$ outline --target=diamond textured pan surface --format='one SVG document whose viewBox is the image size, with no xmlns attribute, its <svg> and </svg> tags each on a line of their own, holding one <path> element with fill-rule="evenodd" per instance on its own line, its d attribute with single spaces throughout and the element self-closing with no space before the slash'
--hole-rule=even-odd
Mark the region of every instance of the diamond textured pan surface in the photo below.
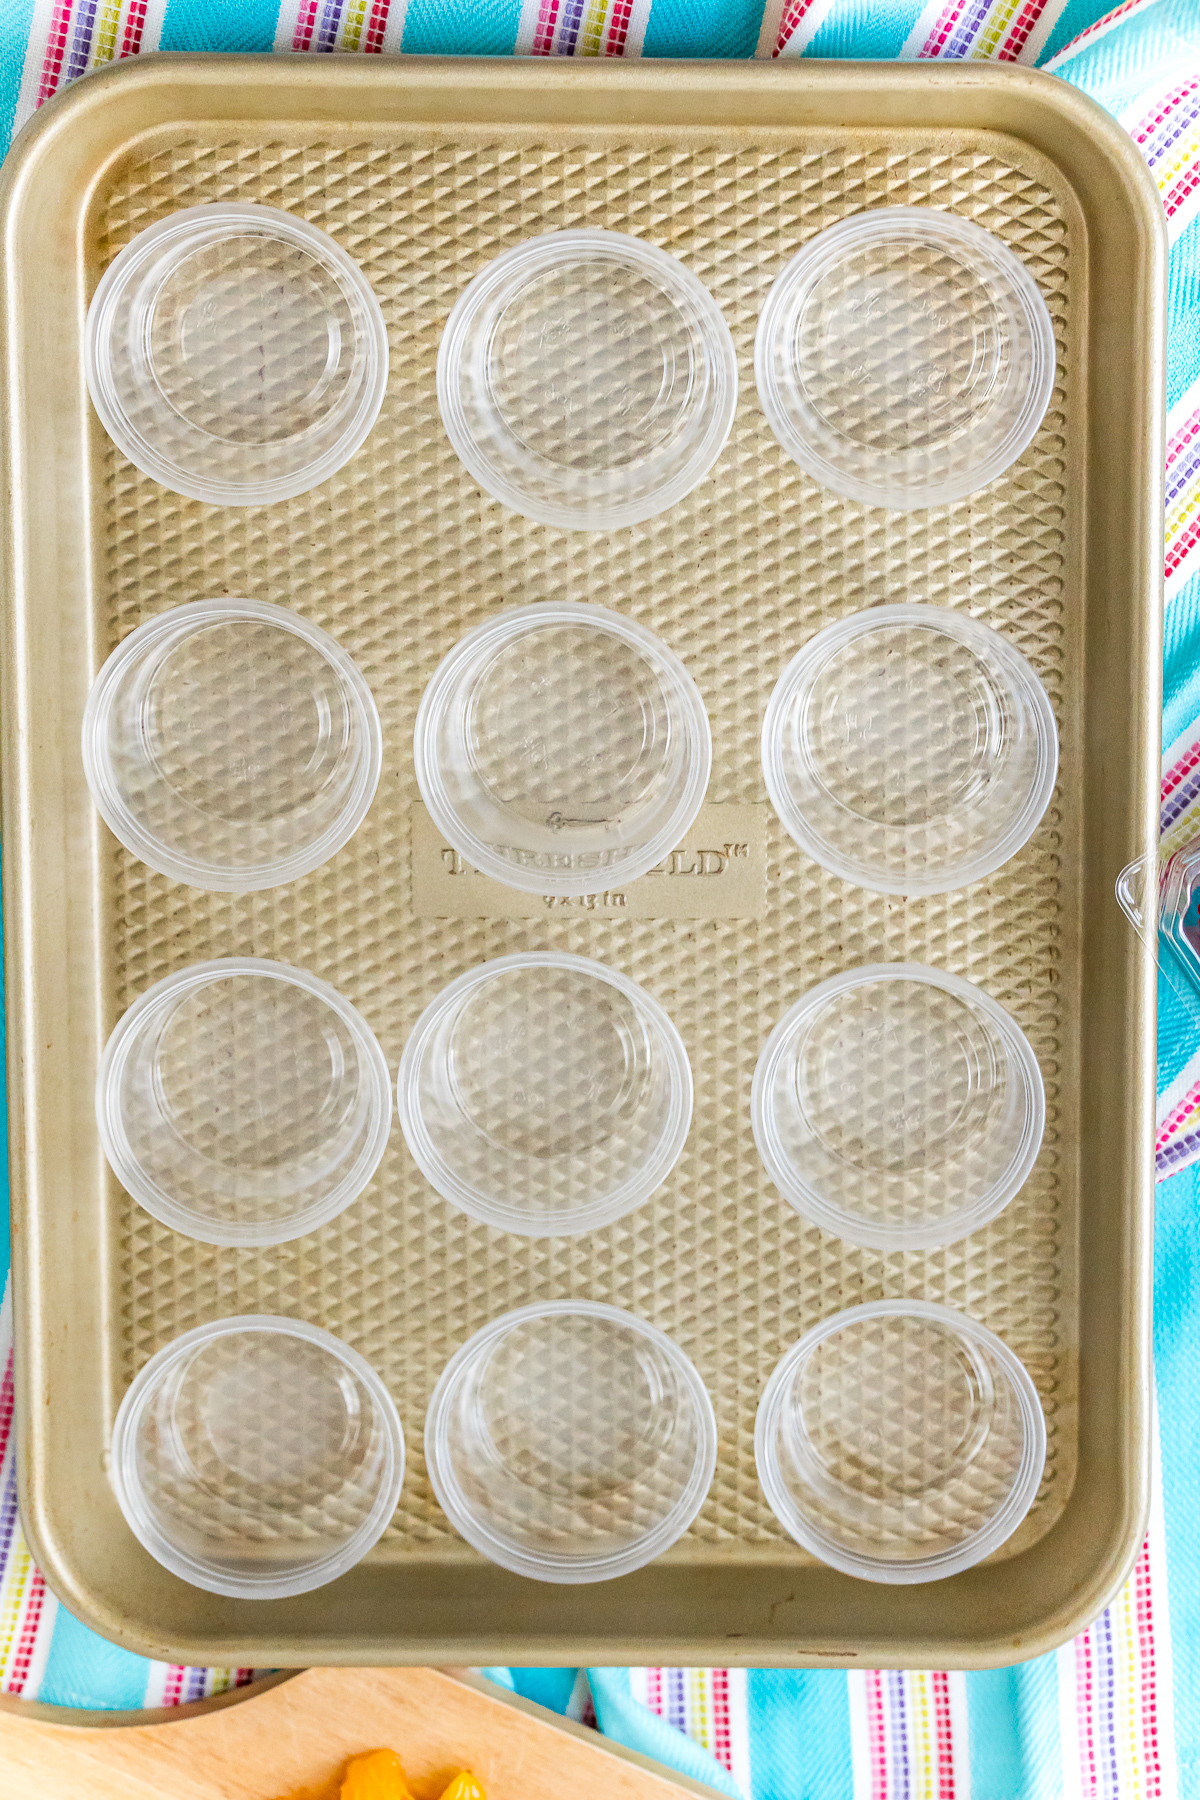
<svg viewBox="0 0 1200 1800">
<path fill-rule="evenodd" d="M 95 192 L 96 278 L 133 234 L 177 208 L 216 199 L 258 201 L 295 211 L 330 233 L 362 266 L 384 307 L 393 365 L 381 418 L 362 452 L 319 490 L 271 508 L 219 509 L 178 498 L 140 475 L 97 435 L 97 559 L 102 653 L 147 617 L 182 601 L 233 594 L 280 602 L 321 623 L 358 659 L 379 705 L 385 740 L 383 781 L 364 827 L 325 868 L 283 889 L 245 896 L 205 895 L 160 878 L 105 839 L 111 870 L 111 1018 L 168 971 L 200 958 L 253 954 L 301 965 L 334 984 L 365 1013 L 395 1071 L 408 1030 L 440 986 L 487 957 L 546 947 L 609 961 L 662 1000 L 686 1041 L 696 1081 L 695 1123 L 683 1156 L 660 1193 L 618 1225 L 576 1240 L 526 1241 L 473 1223 L 436 1197 L 417 1173 L 398 1131 L 368 1191 L 329 1228 L 268 1252 L 215 1250 L 164 1230 L 111 1186 L 108 1223 L 118 1338 L 112 1404 L 154 1349 L 201 1321 L 232 1313 L 292 1313 L 340 1334 L 373 1362 L 395 1396 L 413 1454 L 398 1512 L 375 1556 L 474 1560 L 433 1502 L 419 1447 L 425 1406 L 441 1366 L 471 1333 L 503 1310 L 555 1296 L 589 1297 L 627 1307 L 669 1332 L 697 1365 L 716 1404 L 721 1450 L 710 1497 L 672 1559 L 704 1560 L 732 1549 L 806 1562 L 769 1513 L 753 1469 L 753 1412 L 770 1368 L 803 1331 L 841 1306 L 907 1294 L 964 1308 L 1001 1335 L 1029 1367 L 1046 1411 L 1050 1449 L 1042 1491 L 1010 1551 L 1042 1535 L 1067 1502 L 1075 1472 L 1079 846 L 1081 657 L 1064 655 L 1064 629 L 1079 580 L 1079 512 L 1064 483 L 1077 352 L 1066 272 L 1075 217 L 1038 163 L 1023 171 L 978 148 L 933 147 L 898 129 L 875 151 L 825 133 L 664 140 L 589 129 L 575 142 L 467 128 L 453 141 L 429 127 L 261 141 L 182 128 L 113 163 Z M 642 622 L 682 654 L 708 704 L 715 746 L 709 802 L 764 804 L 757 737 L 766 700 L 783 666 L 811 632 L 861 606 L 908 599 L 961 608 L 1002 630 L 1032 662 L 1055 706 L 1063 749 L 1059 791 L 1029 845 L 993 877 L 965 891 L 913 902 L 852 889 L 809 861 L 768 814 L 768 903 L 762 919 L 622 918 L 619 908 L 556 907 L 535 918 L 415 918 L 408 861 L 413 721 L 422 688 L 449 645 L 504 604 L 595 599 Z M 753 392 L 752 347 L 758 308 L 784 261 L 820 228 L 862 208 L 897 203 L 950 207 L 1002 236 L 1038 280 L 1055 324 L 1060 368 L 1048 414 L 1030 449 L 996 486 L 950 507 L 903 515 L 865 509 L 815 486 L 776 445 Z M 488 259 L 534 233 L 585 223 L 642 235 L 680 257 L 711 288 L 735 335 L 742 389 L 730 442 L 709 476 L 683 503 L 643 525 L 607 534 L 571 533 L 531 523 L 483 496 L 452 453 L 436 412 L 434 370 L 440 332 L 458 292 Z M 775 1193 L 755 1155 L 748 1110 L 752 1069 L 771 1026 L 805 990 L 844 967 L 878 961 L 926 962 L 966 976 L 1007 1007 L 1030 1038 L 1047 1083 L 1047 1133 L 1033 1178 L 996 1222 L 958 1245 L 922 1254 L 887 1255 L 848 1246 L 805 1224 Z"/>
</svg>

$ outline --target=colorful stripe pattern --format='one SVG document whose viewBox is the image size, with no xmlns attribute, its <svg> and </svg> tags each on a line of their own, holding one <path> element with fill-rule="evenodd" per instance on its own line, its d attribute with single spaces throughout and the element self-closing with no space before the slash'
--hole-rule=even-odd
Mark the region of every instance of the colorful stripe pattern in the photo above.
<svg viewBox="0 0 1200 1800">
<path fill-rule="evenodd" d="M 525 0 L 514 49 L 516 55 L 613 57 L 618 56 L 640 56 L 650 9 L 650 0 Z"/>
<path fill-rule="evenodd" d="M 1181 80 L 1176 70 L 1139 97 L 1135 105 L 1124 112 L 1121 119 L 1141 149 L 1162 196 L 1170 240 L 1175 242 L 1200 210 L 1200 77 L 1191 73 Z"/>
<path fill-rule="evenodd" d="M 856 1800 L 887 1800 L 894 1795 L 905 1795 L 910 1800 L 967 1800 L 969 1790 L 967 1690 L 962 1672 L 852 1671 L 847 1679 Z"/>
<path fill-rule="evenodd" d="M 1040 1729 L 1032 1733 L 1028 1749 L 1029 1789 L 976 1784 L 979 1800 L 1015 1800 L 1179 1800 L 1170 1687 L 1171 1665 L 1160 1503 L 1134 1573 L 1117 1599 L 1081 1637 L 1022 1672 L 1048 1694 Z M 850 1744 L 845 1800 L 971 1800 L 973 1766 L 988 1771 L 987 1743 L 973 1743 L 971 1717 L 988 1676 L 940 1671 L 854 1671 L 846 1675 L 845 1701 L 828 1696 L 827 1714 L 845 1709 Z M 744 1795 L 787 1800 L 788 1790 L 778 1787 L 778 1767 L 790 1760 L 800 1771 L 813 1764 L 813 1720 L 797 1691 L 793 1710 L 775 1703 L 769 1714 L 775 1737 L 769 1756 L 774 1778 L 757 1775 L 756 1746 L 761 1743 L 756 1683 L 797 1681 L 795 1676 L 717 1669 L 650 1668 L 630 1671 L 631 1694 L 658 1716 L 703 1745 Z M 778 1741 L 791 1729 L 794 1743 Z M 1008 1783 L 1022 1777 L 1006 1770 Z"/>
<path fill-rule="evenodd" d="M 1200 743 L 1190 737 L 1182 748 L 1173 746 L 1164 757 L 1164 772 L 1162 777 L 1160 827 L 1164 839 L 1178 836 L 1174 828 L 1200 797 Z"/>
<path fill-rule="evenodd" d="M 788 54 L 792 56 L 799 55 L 811 40 L 818 25 L 823 22 L 829 11 L 827 0 L 785 0 L 769 52 L 772 57 Z"/>
<path fill-rule="evenodd" d="M 1161 1182 L 1200 1159 L 1200 1053 L 1189 1060 L 1181 1074 L 1161 1095 L 1158 1102 L 1155 1153 L 1156 1180 Z"/>
<path fill-rule="evenodd" d="M 745 1671 L 732 1669 L 688 1669 L 652 1667 L 630 1670 L 630 1690 L 634 1699 L 703 1746 L 745 1795 L 751 1793 L 750 1735 Z"/>
<path fill-rule="evenodd" d="M 1107 35 L 1121 28 L 1133 14 L 1147 6 L 1155 4 L 1157 0 L 1123 0 L 1121 4 L 1108 11 L 1077 33 L 1071 41 L 1041 66 L 1048 71 L 1056 73 L 1060 66 L 1074 59 L 1082 50 L 1090 49 Z"/>
<path fill-rule="evenodd" d="M 1065 5 L 1065 0 L 935 0 L 923 10 L 901 54 L 907 58 L 962 59 L 993 59 L 1003 61 L 1033 62 L 1037 58 Z"/>
<path fill-rule="evenodd" d="M 1193 1079 L 1190 1067 L 1181 1091 L 1169 1090 L 1159 1105 L 1155 1149 L 1156 1179 L 1160 1181 L 1178 1172 L 1200 1157 L 1200 1079 Z"/>
<path fill-rule="evenodd" d="M 36 0 L 14 118 L 14 130 L 68 82 L 115 59 L 158 49 L 166 0 Z"/>
<path fill-rule="evenodd" d="M 1200 1159 L 1200 1049 L 1188 1057 L 1180 1071 L 1158 1097 L 1156 1118 L 1155 1172 L 1160 1183 Z M 1160 854 L 1166 857 L 1200 834 L 1200 725 L 1194 726 L 1164 752 L 1160 807 Z M 1199 410 L 1190 429 L 1168 430 L 1168 593 L 1172 589 L 1171 558 L 1174 513 L 1177 522 L 1182 508 L 1172 505 L 1172 462 L 1179 466 L 1183 459 L 1179 446 L 1190 441 L 1200 427 Z M 1185 535 L 1176 530 L 1181 555 L 1192 555 L 1196 534 L 1189 528 Z M 1192 471 L 1188 489 L 1194 490 L 1196 482 Z M 1194 511 L 1196 496 L 1193 490 L 1189 504 Z"/>
<path fill-rule="evenodd" d="M 925 5 L 915 6 L 905 19 L 903 9 L 890 9 L 904 23 L 891 53 L 906 59 L 987 59 L 1028 62 L 1037 60 L 1065 6 L 1067 0 L 925 0 Z M 757 54 L 797 56 L 805 52 L 824 23 L 838 10 L 825 0 L 775 0 L 780 12 L 777 24 L 769 7 L 767 17 L 773 30 L 764 29 Z"/>
<path fill-rule="evenodd" d="M 1064 1800 L 1174 1800 L 1184 1793 L 1178 1778 L 1172 1693 L 1172 1648 L 1167 1615 L 1161 1484 L 1157 1479 L 1150 1531 L 1131 1578 L 1116 1601 L 1091 1628 L 1057 1653 L 1059 1724 L 1063 1755 Z"/>
<path fill-rule="evenodd" d="M 274 40 L 276 50 L 315 53 L 356 52 L 376 54 L 399 51 L 405 22 L 406 0 L 282 0 Z"/>
<path fill-rule="evenodd" d="M 1200 1050 L 1196 1051 L 1160 1095 L 1157 1104 L 1155 1155 L 1156 1179 L 1160 1182 L 1200 1159 Z M 1160 809 L 1160 854 L 1169 855 L 1200 834 L 1200 725 L 1193 727 L 1164 753 Z M 1196 410 L 1189 430 L 1168 431 L 1168 495 L 1172 488 L 1172 459 L 1178 467 L 1184 460 L 1177 446 L 1200 430 L 1200 409 Z M 1189 449 L 1187 459 L 1191 463 L 1189 511 L 1194 515 L 1200 485 L 1194 468 L 1197 458 Z M 1190 525 L 1185 534 L 1176 530 L 1181 555 L 1192 556 L 1198 534 Z M 1181 510 L 1169 501 L 1167 522 L 1168 572 L 1170 567 L 1174 515 L 1176 521 Z M 1173 587 L 1168 573 L 1168 593 Z"/>
<path fill-rule="evenodd" d="M 1167 422 L 1165 553 L 1165 592 L 1167 604 L 1200 567 L 1196 553 L 1200 540 L 1200 383 L 1196 383 L 1173 408 Z"/>
<path fill-rule="evenodd" d="M 43 1578 L 33 1564 L 23 1537 L 17 1513 L 17 1479 L 13 1425 L 14 1395 L 10 1302 L 7 1295 L 0 1316 L 0 1355 L 4 1372 L 0 1384 L 0 1693 L 30 1698 L 36 1689 L 57 1604 L 46 1589 Z"/>
</svg>

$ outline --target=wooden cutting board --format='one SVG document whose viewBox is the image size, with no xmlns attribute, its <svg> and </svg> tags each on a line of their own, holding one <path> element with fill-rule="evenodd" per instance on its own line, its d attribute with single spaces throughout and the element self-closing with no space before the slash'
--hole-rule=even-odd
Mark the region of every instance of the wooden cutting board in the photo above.
<svg viewBox="0 0 1200 1800">
<path fill-rule="evenodd" d="M 391 1748 L 399 1753 L 419 1800 L 432 1800 L 454 1771 L 467 1766 L 480 1778 L 489 1800 L 681 1800 L 681 1794 L 714 1796 L 714 1792 L 608 1743 L 597 1735 L 474 1679 L 430 1669 L 309 1670 L 239 1705 L 172 1723 L 126 1728 L 84 1728 L 39 1723 L 8 1711 L 0 1715 L 0 1795 L 5 1800 L 335 1800 L 347 1758 L 371 1749 Z"/>
</svg>

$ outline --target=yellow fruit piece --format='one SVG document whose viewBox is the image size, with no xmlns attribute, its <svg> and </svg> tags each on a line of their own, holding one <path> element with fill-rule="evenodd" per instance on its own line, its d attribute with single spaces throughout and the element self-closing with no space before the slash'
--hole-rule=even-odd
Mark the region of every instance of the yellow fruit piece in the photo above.
<svg viewBox="0 0 1200 1800">
<path fill-rule="evenodd" d="M 341 1788 L 340 1800 L 414 1800 L 398 1755 L 392 1750 L 378 1750 L 354 1759 L 348 1764 Z M 440 1800 L 486 1800 L 484 1789 L 468 1770 L 455 1775 L 440 1796 Z"/>
<path fill-rule="evenodd" d="M 413 1800 L 399 1757 L 393 1750 L 378 1750 L 352 1760 L 348 1766 L 342 1783 L 340 1800 Z"/>
<path fill-rule="evenodd" d="M 484 1790 L 476 1778 L 467 1770 L 456 1775 L 441 1795 L 440 1800 L 486 1800 Z"/>
</svg>

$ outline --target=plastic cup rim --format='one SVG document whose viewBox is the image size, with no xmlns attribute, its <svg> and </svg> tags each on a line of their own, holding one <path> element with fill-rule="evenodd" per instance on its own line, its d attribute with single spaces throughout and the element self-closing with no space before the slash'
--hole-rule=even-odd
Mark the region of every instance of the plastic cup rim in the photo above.
<svg viewBox="0 0 1200 1800">
<path fill-rule="evenodd" d="M 755 1419 L 755 1460 L 760 1483 L 775 1518 L 802 1548 L 845 1575 L 891 1585 L 907 1585 L 948 1578 L 978 1564 L 1009 1539 L 1030 1510 L 1037 1493 L 1045 1463 L 1047 1438 L 1044 1414 L 1037 1391 L 1025 1365 L 999 1336 L 965 1313 L 938 1303 L 902 1299 L 878 1301 L 837 1311 L 802 1335 L 777 1363 L 764 1388 Z M 847 1325 L 871 1318 L 911 1316 L 937 1323 L 965 1338 L 997 1360 L 1009 1380 L 1023 1424 L 1022 1456 L 1008 1491 L 989 1519 L 952 1548 L 901 1562 L 849 1551 L 808 1520 L 790 1495 L 778 1471 L 775 1438 L 786 1391 L 797 1370 L 818 1345 Z"/>
<path fill-rule="evenodd" d="M 874 208 L 847 216 L 816 234 L 782 267 L 760 312 L 753 360 L 759 399 L 775 437 L 787 455 L 822 486 L 863 504 L 898 511 L 925 509 L 952 503 L 989 485 L 1007 471 L 1030 444 L 1045 415 L 1053 391 L 1057 354 L 1053 325 L 1044 299 L 1030 271 L 1001 238 L 951 210 L 936 207 L 897 206 Z M 1007 285 L 1015 307 L 1024 317 L 1028 330 L 1031 367 L 1030 381 L 1020 409 L 1001 441 L 955 480 L 927 481 L 906 487 L 899 473 L 893 485 L 861 478 L 831 462 L 806 439 L 778 391 L 773 363 L 776 338 L 795 290 L 818 280 L 856 244 L 892 238 L 925 239 L 984 256 Z"/>
<path fill-rule="evenodd" d="M 157 1221 L 195 1240 L 223 1247 L 259 1247 L 279 1245 L 306 1235 L 335 1219 L 358 1198 L 378 1169 L 390 1136 L 392 1109 L 391 1075 L 379 1040 L 356 1007 L 327 982 L 291 965 L 255 956 L 211 959 L 187 966 L 159 980 L 137 998 L 117 1021 L 101 1055 L 95 1089 L 95 1113 L 101 1146 L 110 1168 L 133 1199 Z M 359 1053 L 363 1085 L 367 1095 L 372 1126 L 351 1168 L 320 1202 L 299 1208 L 286 1219 L 220 1226 L 180 1202 L 147 1175 L 130 1148 L 121 1124 L 118 1101 L 122 1076 L 144 1022 L 179 997 L 241 974 L 294 986 L 322 1001 L 348 1029 Z"/>
<path fill-rule="evenodd" d="M 325 230 L 284 209 L 248 202 L 214 202 L 181 209 L 139 233 L 117 255 L 101 277 L 88 308 L 84 342 L 85 378 L 92 402 L 104 428 L 119 450 L 144 474 L 187 498 L 215 505 L 263 505 L 289 500 L 313 489 L 346 464 L 362 446 L 379 416 L 387 386 L 389 357 L 386 325 L 380 304 L 359 264 Z M 110 340 L 114 313 L 129 283 L 154 252 L 177 238 L 184 244 L 239 235 L 236 228 L 249 226 L 308 251 L 361 306 L 366 360 L 357 403 L 339 438 L 323 455 L 287 475 L 250 482 L 205 481 L 177 465 L 131 424 L 112 381 Z"/>
<path fill-rule="evenodd" d="M 1024 1031 L 1001 1004 L 981 988 L 952 973 L 917 963 L 874 963 L 842 971 L 812 987 L 787 1010 L 771 1032 L 758 1059 L 751 1085 L 751 1123 L 758 1154 L 778 1192 L 798 1214 L 844 1242 L 884 1251 L 930 1249 L 954 1243 L 996 1219 L 1028 1180 L 1040 1151 L 1045 1125 L 1045 1087 L 1039 1063 Z M 999 1036 L 1008 1057 L 1008 1066 L 1024 1093 L 1025 1113 L 1020 1140 L 1002 1172 L 976 1203 L 908 1228 L 878 1226 L 827 1198 L 799 1173 L 785 1155 L 768 1101 L 779 1065 L 789 1050 L 799 1029 L 830 1000 L 861 986 L 890 981 L 917 982 L 940 989 L 985 1015 Z"/>
<path fill-rule="evenodd" d="M 381 1537 L 395 1511 L 403 1485 L 406 1451 L 402 1424 L 394 1400 L 376 1370 L 359 1351 L 323 1328 L 279 1315 L 250 1314 L 232 1316 L 195 1327 L 159 1349 L 140 1370 L 122 1398 L 112 1430 L 109 1476 L 123 1517 L 143 1549 L 172 1574 L 205 1591 L 236 1599 L 279 1599 L 324 1586 L 356 1565 Z M 136 1472 L 136 1434 L 145 1402 L 163 1371 L 194 1347 L 242 1332 L 259 1332 L 298 1338 L 329 1353 L 360 1380 L 376 1406 L 385 1446 L 385 1458 L 377 1495 L 370 1512 L 343 1545 L 286 1576 L 238 1576 L 216 1571 L 207 1561 L 179 1548 L 162 1529 L 148 1504 Z"/>
<path fill-rule="evenodd" d="M 249 893 L 284 885 L 316 870 L 344 847 L 362 823 L 374 799 L 382 771 L 382 732 L 378 711 L 368 683 L 350 654 L 323 627 L 275 603 L 234 598 L 185 602 L 143 622 L 117 644 L 102 665 L 89 690 L 83 714 L 81 745 L 85 774 L 94 804 L 118 841 L 134 856 L 166 878 L 210 892 Z M 307 846 L 275 860 L 250 864 L 240 870 L 175 851 L 146 829 L 124 800 L 113 777 L 105 731 L 122 681 L 132 666 L 161 641 L 193 624 L 198 630 L 214 623 L 258 622 L 300 638 L 317 651 L 338 678 L 343 693 L 361 725 L 363 739 L 351 793 L 335 819 Z"/>
<path fill-rule="evenodd" d="M 693 1118 L 694 1090 L 690 1063 L 680 1032 L 660 1002 L 636 981 L 609 965 L 566 952 L 538 951 L 511 954 L 477 965 L 446 985 L 422 1011 L 406 1042 L 397 1077 L 397 1108 L 402 1135 L 422 1175 L 442 1198 L 472 1219 L 507 1233 L 537 1239 L 576 1236 L 610 1225 L 644 1203 L 668 1177 L 681 1156 Z M 531 968 L 565 969 L 604 983 L 622 994 L 651 1028 L 668 1077 L 671 1102 L 652 1156 L 608 1194 L 565 1212 L 543 1214 L 541 1220 L 460 1180 L 433 1143 L 422 1118 L 417 1097 L 423 1061 L 435 1031 L 466 995 L 506 972 Z"/>
<path fill-rule="evenodd" d="M 442 658 L 422 694 L 416 717 L 413 742 L 415 775 L 421 798 L 435 826 L 472 867 L 509 888 L 528 893 L 575 897 L 603 890 L 612 883 L 622 886 L 642 876 L 675 847 L 697 819 L 711 775 L 712 739 L 707 710 L 695 680 L 676 651 L 642 625 L 596 602 L 536 602 L 503 610 L 464 634 Z M 660 678 L 672 713 L 687 734 L 690 748 L 687 783 L 668 819 L 636 854 L 631 853 L 619 868 L 569 873 L 527 869 L 499 855 L 465 826 L 448 797 L 435 754 L 436 731 L 458 683 L 473 664 L 478 667 L 524 633 L 576 624 L 618 639 L 634 649 Z"/>
<path fill-rule="evenodd" d="M 449 1359 L 436 1382 L 426 1416 L 424 1447 L 427 1469 L 436 1500 L 461 1536 L 490 1561 L 520 1576 L 568 1586 L 614 1579 L 642 1567 L 662 1554 L 686 1532 L 698 1513 L 710 1489 L 716 1465 L 718 1438 L 715 1412 L 707 1388 L 690 1358 L 668 1334 L 641 1317 L 609 1303 L 564 1299 L 531 1304 L 507 1312 L 476 1331 Z M 668 1357 L 696 1411 L 697 1446 L 688 1480 L 670 1511 L 649 1532 L 622 1550 L 594 1556 L 540 1555 L 516 1545 L 476 1518 L 438 1441 L 445 1436 L 445 1421 L 465 1371 L 515 1325 L 558 1315 L 596 1318 L 638 1333 Z"/>
<path fill-rule="evenodd" d="M 803 852 L 836 876 L 867 891 L 915 897 L 957 891 L 995 872 L 1023 848 L 1043 818 L 1057 783 L 1059 755 L 1057 723 L 1045 688 L 1026 656 L 999 631 L 966 613 L 918 602 L 902 602 L 861 609 L 816 631 L 786 664 L 773 689 L 764 715 L 760 746 L 763 775 L 771 803 L 784 829 Z M 999 663 L 1011 698 L 1031 725 L 1037 747 L 1035 776 L 1019 811 L 990 848 L 960 862 L 920 875 L 893 876 L 841 852 L 810 825 L 792 795 L 782 763 L 786 728 L 798 700 L 807 700 L 812 683 L 834 654 L 856 639 L 882 630 L 920 628 L 955 639 L 982 660 L 985 653 Z"/>
<path fill-rule="evenodd" d="M 467 471 L 492 498 L 529 519 L 566 529 L 613 530 L 642 522 L 674 506 L 704 479 L 724 448 L 732 428 L 738 392 L 737 357 L 729 327 L 711 291 L 680 258 L 643 238 L 598 227 L 579 227 L 542 233 L 500 253 L 480 269 L 458 296 L 442 334 L 437 360 L 436 383 L 440 417 L 453 449 Z M 532 276 L 583 254 L 656 275 L 660 286 L 677 304 L 685 300 L 695 309 L 711 375 L 717 388 L 717 404 L 691 455 L 671 479 L 639 499 L 581 507 L 534 498 L 498 470 L 467 426 L 459 394 L 467 331 L 524 266 Z"/>
</svg>

